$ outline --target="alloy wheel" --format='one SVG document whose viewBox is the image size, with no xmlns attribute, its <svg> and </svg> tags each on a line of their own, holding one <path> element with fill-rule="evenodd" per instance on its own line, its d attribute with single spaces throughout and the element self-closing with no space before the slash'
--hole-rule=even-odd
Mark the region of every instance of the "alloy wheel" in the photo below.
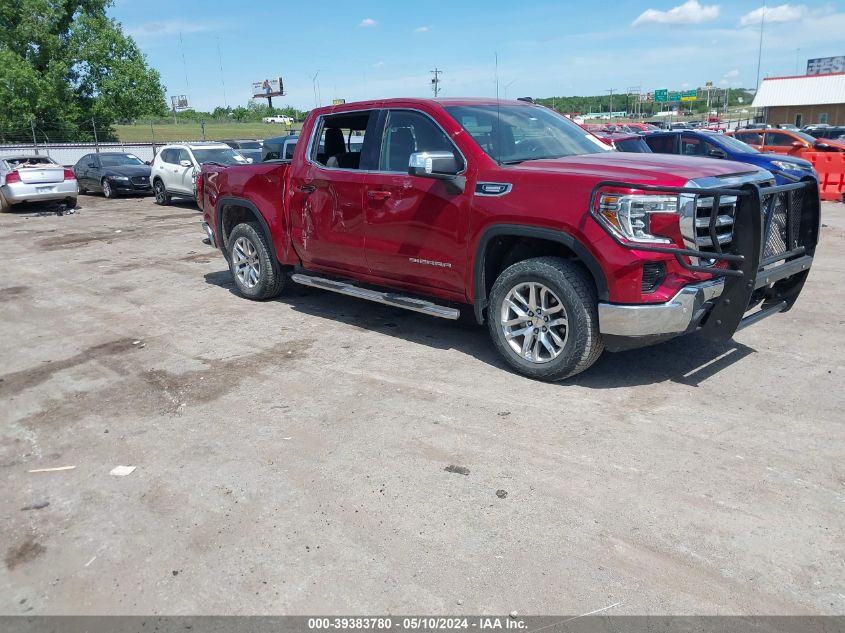
<svg viewBox="0 0 845 633">
<path fill-rule="evenodd" d="M 564 349 L 568 336 L 568 321 L 565 308 L 556 294 L 546 286 L 538 282 L 524 282 L 515 286 L 509 291 L 502 304 L 500 312 L 500 327 L 509 346 L 516 354 L 525 360 L 538 364 L 547 363 L 558 357 Z"/>
<path fill-rule="evenodd" d="M 252 288 L 256 286 L 259 281 L 261 270 L 261 264 L 258 252 L 255 246 L 250 240 L 245 237 L 239 237 L 236 241 L 232 253 L 232 261 L 235 273 L 242 285 L 248 288 Z"/>
</svg>

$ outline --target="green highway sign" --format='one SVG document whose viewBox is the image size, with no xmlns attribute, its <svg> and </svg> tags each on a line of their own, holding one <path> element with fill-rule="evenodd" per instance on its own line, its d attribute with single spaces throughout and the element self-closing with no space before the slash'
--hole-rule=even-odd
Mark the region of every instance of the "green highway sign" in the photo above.
<svg viewBox="0 0 845 633">
<path fill-rule="evenodd" d="M 680 100 L 680 93 L 678 92 L 670 92 L 668 96 L 668 101 L 672 102 L 676 102 Z"/>
<path fill-rule="evenodd" d="M 697 98 L 697 90 L 691 90 L 685 91 L 680 93 L 680 101 L 695 101 Z"/>
<path fill-rule="evenodd" d="M 654 98 L 655 102 L 663 102 L 667 101 L 668 91 L 667 89 L 654 90 Z"/>
</svg>

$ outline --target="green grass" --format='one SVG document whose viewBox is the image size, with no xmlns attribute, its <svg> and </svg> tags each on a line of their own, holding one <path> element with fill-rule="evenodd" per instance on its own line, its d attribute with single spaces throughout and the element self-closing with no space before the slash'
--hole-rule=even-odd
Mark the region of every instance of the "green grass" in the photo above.
<svg viewBox="0 0 845 633">
<path fill-rule="evenodd" d="M 158 144 L 174 141 L 195 141 L 204 139 L 199 124 L 184 122 L 177 124 L 154 124 L 151 131 L 150 124 L 122 125 L 115 126 L 119 140 L 123 142 L 150 142 L 154 141 Z M 301 127 L 301 123 L 294 123 L 291 127 L 281 124 L 266 124 L 259 122 L 252 123 L 206 123 L 205 128 L 205 140 L 240 139 L 262 139 L 286 134 L 289 130 L 298 131 Z"/>
</svg>

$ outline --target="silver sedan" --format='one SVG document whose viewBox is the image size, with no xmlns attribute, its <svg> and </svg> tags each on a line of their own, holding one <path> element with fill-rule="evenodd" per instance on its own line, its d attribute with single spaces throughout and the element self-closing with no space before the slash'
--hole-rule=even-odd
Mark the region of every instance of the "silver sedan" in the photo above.
<svg viewBox="0 0 845 633">
<path fill-rule="evenodd" d="M 40 156 L 0 156 L 0 211 L 4 212 L 9 211 L 12 205 L 24 202 L 63 201 L 70 207 L 76 207 L 78 192 L 78 184 L 72 170 L 66 169 L 48 157 Z"/>
</svg>

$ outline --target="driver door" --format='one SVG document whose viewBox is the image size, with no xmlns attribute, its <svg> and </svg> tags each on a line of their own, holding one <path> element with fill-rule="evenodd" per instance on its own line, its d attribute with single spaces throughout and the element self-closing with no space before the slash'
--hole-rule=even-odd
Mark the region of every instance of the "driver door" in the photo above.
<svg viewBox="0 0 845 633">
<path fill-rule="evenodd" d="M 409 175 L 408 170 L 410 155 L 415 152 L 434 151 L 452 151 L 466 169 L 466 161 L 448 136 L 432 118 L 422 112 L 413 110 L 392 109 L 385 111 L 378 168 L 363 175 L 363 199 L 365 226 L 365 258 L 371 273 L 382 278 L 464 294 L 464 285 L 469 214 L 472 197 L 469 185 L 462 192 L 449 182 Z"/>
</svg>

